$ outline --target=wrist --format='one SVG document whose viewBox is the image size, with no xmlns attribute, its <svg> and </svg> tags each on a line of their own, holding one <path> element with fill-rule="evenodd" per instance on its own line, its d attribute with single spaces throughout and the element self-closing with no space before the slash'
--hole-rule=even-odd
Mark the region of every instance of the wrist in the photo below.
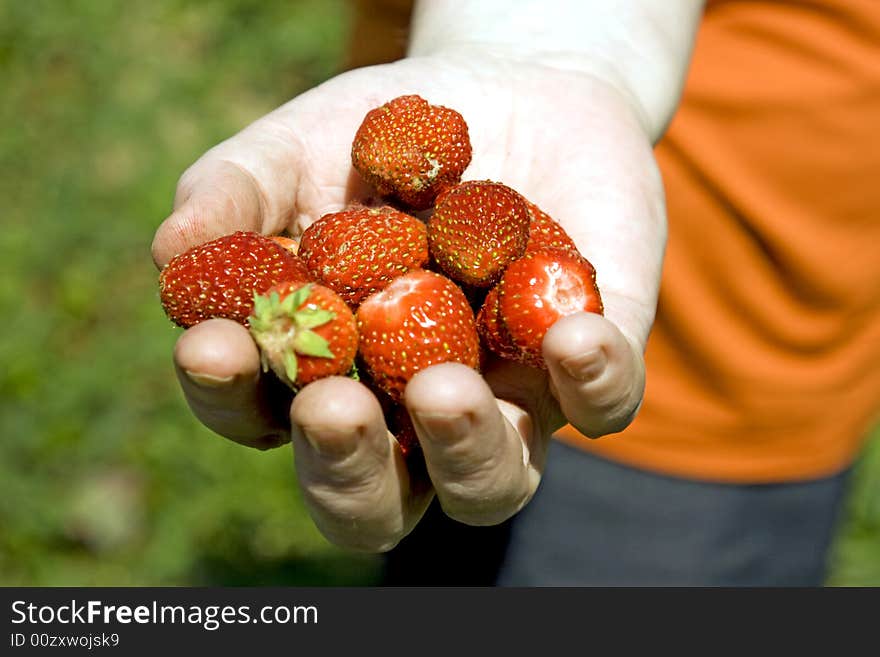
<svg viewBox="0 0 880 657">
<path fill-rule="evenodd" d="M 580 27 L 581 19 L 587 19 L 586 3 L 557 0 L 544 1 L 522 0 L 511 7 L 508 2 L 500 3 L 495 0 L 473 1 L 429 0 L 415 3 L 408 47 L 408 56 L 446 55 L 464 53 L 486 54 L 508 60 L 555 66 L 569 70 L 589 72 L 600 62 L 594 61 L 592 45 Z M 554 15 L 567 15 L 566 9 L 577 15 L 568 21 L 558 21 Z"/>
<path fill-rule="evenodd" d="M 519 0 L 513 4 L 500 0 L 425 0 L 417 3 L 412 20 L 408 53 L 410 57 L 431 56 L 476 61 L 483 58 L 507 62 L 511 67 L 534 66 L 588 76 L 617 90 L 631 106 L 652 142 L 660 138 L 678 103 L 702 5 L 702 0 L 683 0 L 671 6 L 666 0 L 624 0 L 615 3 L 587 0 Z"/>
</svg>

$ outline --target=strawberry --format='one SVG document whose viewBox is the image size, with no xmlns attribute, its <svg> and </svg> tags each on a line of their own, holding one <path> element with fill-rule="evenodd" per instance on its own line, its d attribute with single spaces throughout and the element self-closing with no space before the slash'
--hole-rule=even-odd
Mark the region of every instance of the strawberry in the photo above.
<svg viewBox="0 0 880 657">
<path fill-rule="evenodd" d="M 405 406 L 401 403 L 393 400 L 391 396 L 377 385 L 363 365 L 362 360 L 356 359 L 356 365 L 359 370 L 359 381 L 373 393 L 380 405 L 387 428 L 401 446 L 401 450 L 404 455 L 419 447 L 418 441 L 412 421 Z"/>
<path fill-rule="evenodd" d="M 353 314 L 343 299 L 327 287 L 312 283 L 286 282 L 272 287 L 263 295 L 255 295 L 253 312 L 249 319 L 250 331 L 260 350 L 264 371 L 270 369 L 294 391 L 317 379 L 329 376 L 349 374 L 352 370 L 358 345 L 358 336 Z"/>
<path fill-rule="evenodd" d="M 494 286 L 488 293 L 485 300 L 476 317 L 479 334 L 486 348 L 491 352 L 504 358 L 515 360 L 519 359 L 520 351 L 513 343 L 507 329 L 501 321 L 499 315 L 499 299 L 498 286 Z"/>
<path fill-rule="evenodd" d="M 396 278 L 383 290 L 368 297 L 358 308 L 356 317 L 360 340 L 360 354 L 365 369 L 376 385 L 398 402 L 403 398 L 405 386 L 415 373 L 434 364 L 455 361 L 477 369 L 479 354 L 479 342 L 473 313 L 463 292 L 454 282 L 439 274 L 425 270 L 417 269 Z"/>
<path fill-rule="evenodd" d="M 544 249 L 529 253 L 509 265 L 497 287 L 498 299 L 497 317 L 509 337 L 509 344 L 520 352 L 516 359 L 531 366 L 546 369 L 542 354 L 542 341 L 548 329 L 561 317 L 581 311 L 603 314 L 603 306 L 599 290 L 595 281 L 595 270 L 591 263 L 579 255 L 561 249 Z M 499 355 L 510 357 L 505 347 Z"/>
<path fill-rule="evenodd" d="M 420 455 L 420 447 L 414 425 L 406 407 L 400 402 L 393 399 L 387 392 L 380 388 L 372 378 L 367 370 L 363 365 L 363 361 L 356 359 L 356 365 L 359 370 L 359 381 L 373 393 L 379 403 L 388 429 L 400 445 L 401 452 L 408 461 L 413 456 Z"/>
<path fill-rule="evenodd" d="M 512 189 L 502 184 L 489 181 L 468 181 L 455 186 L 439 197 L 433 214 L 428 222 L 428 237 L 431 254 L 442 271 L 457 282 L 478 287 L 489 287 L 498 279 L 506 266 L 524 253 L 529 237 L 529 213 L 524 199 Z"/>
<path fill-rule="evenodd" d="M 558 223 L 536 205 L 525 199 L 529 214 L 529 239 L 525 252 L 530 252 L 545 248 L 554 248 L 569 251 L 575 254 L 579 254 L 579 250 L 572 239 Z"/>
<path fill-rule="evenodd" d="M 386 424 L 400 447 L 401 453 L 406 464 L 410 479 L 410 487 L 415 493 L 426 491 L 430 488 L 430 479 L 428 474 L 423 452 L 411 417 L 406 407 L 401 403 L 392 402 L 385 416 Z"/>
<path fill-rule="evenodd" d="M 339 212 L 324 215 L 303 231 L 298 252 L 314 278 L 335 291 L 354 308 L 369 295 L 382 289 L 394 278 L 412 269 L 424 267 L 429 259 L 426 228 L 422 221 L 388 206 L 373 208 L 356 205 Z"/>
<path fill-rule="evenodd" d="M 202 244 L 174 257 L 163 269 L 159 277 L 160 299 L 167 316 L 178 325 L 187 328 L 207 319 L 219 317 L 231 319 L 245 325 L 252 309 L 254 293 L 262 293 L 273 285 L 286 280 L 308 281 L 310 277 L 304 263 L 295 255 L 269 238 L 254 232 L 239 231 Z"/>
<path fill-rule="evenodd" d="M 416 432 L 414 425 L 407 409 L 403 404 L 397 403 L 393 403 L 386 415 L 386 423 L 390 432 L 392 433 L 399 444 L 402 452 L 405 458 L 410 458 L 420 451 L 421 447 Z"/>
<path fill-rule="evenodd" d="M 460 181 L 462 174 L 471 161 L 472 151 L 466 123 L 459 113 L 447 107 L 432 105 L 417 95 L 406 95 L 394 99 L 367 113 L 353 140 L 351 155 L 353 166 L 381 195 L 394 197 L 414 210 L 428 209 L 444 189 Z"/>
</svg>

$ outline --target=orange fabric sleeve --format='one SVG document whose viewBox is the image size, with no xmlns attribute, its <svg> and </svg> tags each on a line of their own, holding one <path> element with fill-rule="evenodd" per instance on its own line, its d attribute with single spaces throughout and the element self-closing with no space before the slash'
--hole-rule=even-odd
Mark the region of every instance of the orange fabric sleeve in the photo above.
<svg viewBox="0 0 880 657">
<path fill-rule="evenodd" d="M 751 482 L 805 479 L 831 474 L 853 460 L 880 410 L 880 0 L 761 2 L 729 0 L 708 3 L 680 108 L 656 153 L 666 183 L 669 237 L 656 323 L 647 348 L 647 389 L 643 408 L 630 429 L 592 442 L 567 426 L 557 437 L 593 452 L 647 469 L 700 479 Z"/>
</svg>

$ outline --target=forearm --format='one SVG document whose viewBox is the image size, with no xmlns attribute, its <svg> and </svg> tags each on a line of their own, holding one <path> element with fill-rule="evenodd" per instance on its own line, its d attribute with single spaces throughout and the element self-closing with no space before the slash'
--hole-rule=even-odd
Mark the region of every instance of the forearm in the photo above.
<svg viewBox="0 0 880 657">
<path fill-rule="evenodd" d="M 455 52 L 487 52 L 491 54 L 593 75 L 612 85 L 629 98 L 651 141 L 660 139 L 678 103 L 704 1 L 700 0 L 523 0 L 422 0 L 415 5 L 408 54 L 418 56 Z"/>
</svg>

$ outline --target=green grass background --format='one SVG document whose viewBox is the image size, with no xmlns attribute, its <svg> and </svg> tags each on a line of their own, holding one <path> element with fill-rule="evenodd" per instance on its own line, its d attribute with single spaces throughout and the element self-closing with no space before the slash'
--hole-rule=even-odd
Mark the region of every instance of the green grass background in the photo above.
<svg viewBox="0 0 880 657">
<path fill-rule="evenodd" d="M 301 505 L 289 447 L 261 454 L 218 438 L 191 417 L 172 374 L 170 354 L 179 332 L 165 319 L 158 302 L 156 274 L 148 252 L 153 232 L 169 211 L 177 177 L 203 152 L 294 95 L 331 76 L 340 67 L 351 14 L 345 0 L 102 1 L 0 0 L 0 218 L 0 309 L 4 318 L 0 357 L 0 585 L 358 585 L 378 583 L 378 558 L 346 553 L 329 545 L 315 530 Z M 880 585 L 880 435 L 872 440 L 858 470 L 835 546 L 830 585 Z"/>
</svg>

